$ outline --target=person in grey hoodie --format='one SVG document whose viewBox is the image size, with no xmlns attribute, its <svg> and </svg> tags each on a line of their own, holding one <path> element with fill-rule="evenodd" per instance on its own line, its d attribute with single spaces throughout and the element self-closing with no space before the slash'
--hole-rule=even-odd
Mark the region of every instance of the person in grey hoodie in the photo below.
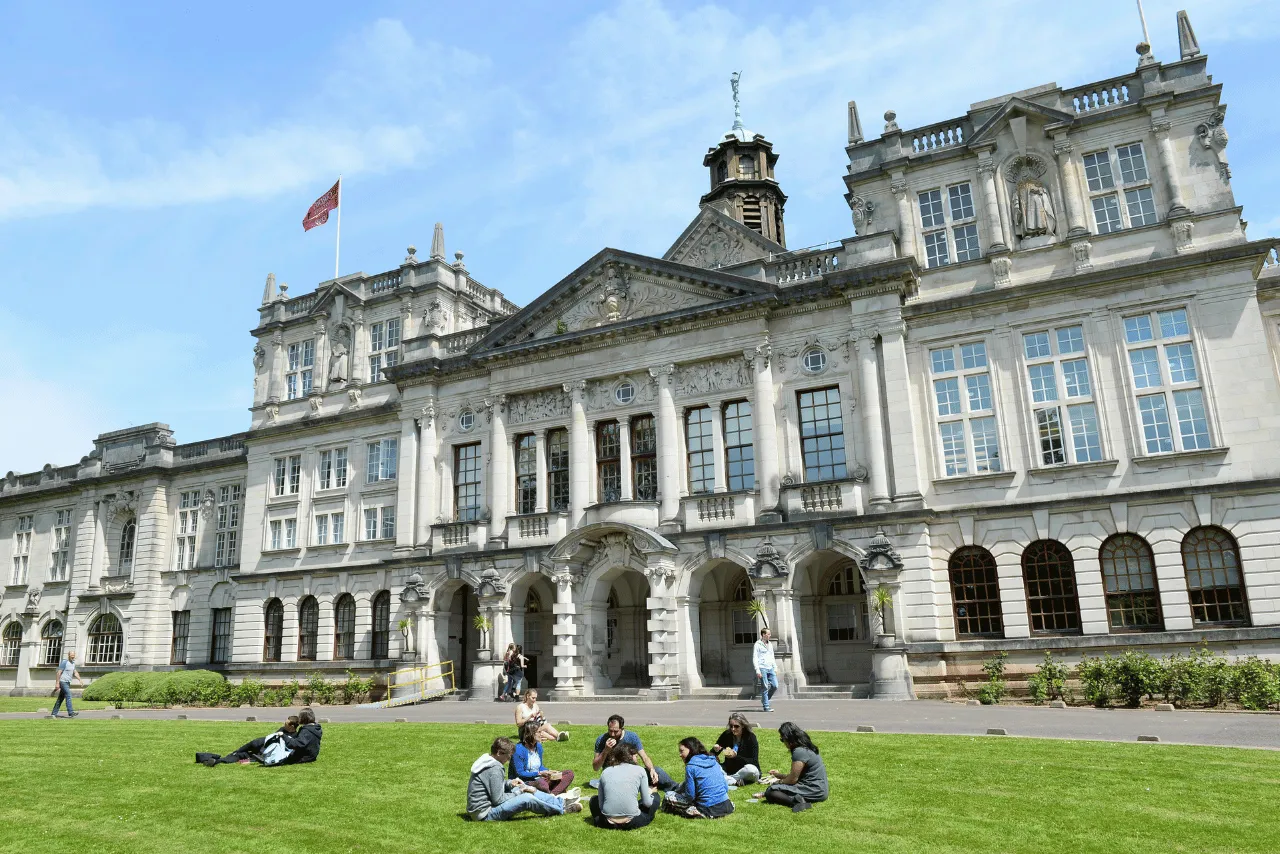
<svg viewBox="0 0 1280 854">
<path fill-rule="evenodd" d="M 514 754 L 514 745 L 510 739 L 501 736 L 492 743 L 490 752 L 479 757 L 472 765 L 467 791 L 467 812 L 470 819 L 478 821 L 507 821 L 523 811 L 544 816 L 581 812 L 580 789 L 571 789 L 562 796 L 554 796 L 540 791 L 518 779 L 508 780 L 505 767 Z"/>
</svg>

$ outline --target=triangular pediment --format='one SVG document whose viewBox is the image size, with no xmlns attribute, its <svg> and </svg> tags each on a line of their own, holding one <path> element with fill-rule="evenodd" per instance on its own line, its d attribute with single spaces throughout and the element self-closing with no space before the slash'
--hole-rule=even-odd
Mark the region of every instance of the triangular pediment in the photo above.
<svg viewBox="0 0 1280 854">
<path fill-rule="evenodd" d="M 339 279 L 328 283 L 319 288 L 311 295 L 312 299 L 304 311 L 300 311 L 293 315 L 314 316 L 328 313 L 330 307 L 334 302 L 338 295 L 345 295 L 346 306 L 361 305 L 364 301 L 360 294 L 353 290 Z"/>
<path fill-rule="evenodd" d="M 771 254 L 786 252 L 785 247 L 766 238 L 728 216 L 711 204 L 703 205 L 698 214 L 662 257 L 666 260 L 706 269 L 727 267 L 764 258 Z"/>
<path fill-rule="evenodd" d="M 664 260 L 606 248 L 555 285 L 540 297 L 493 329 L 472 351 L 490 350 L 534 340 L 626 325 L 641 319 L 678 314 L 746 296 L 776 292 L 774 285 L 708 270 L 703 270 Z"/>
<path fill-rule="evenodd" d="M 1019 97 L 1014 97 L 1002 105 L 974 134 L 967 142 L 969 148 L 993 144 L 997 135 L 1015 118 L 1022 116 L 1036 120 L 1038 124 L 1045 125 L 1063 124 L 1068 125 L 1076 121 L 1074 116 L 1056 109 L 1044 106 Z"/>
</svg>

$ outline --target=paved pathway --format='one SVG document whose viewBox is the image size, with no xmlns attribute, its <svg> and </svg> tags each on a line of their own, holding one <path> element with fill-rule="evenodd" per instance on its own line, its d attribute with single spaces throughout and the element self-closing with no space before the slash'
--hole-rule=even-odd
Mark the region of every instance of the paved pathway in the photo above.
<svg viewBox="0 0 1280 854">
<path fill-rule="evenodd" d="M 873 726 L 877 732 L 984 736 L 989 728 L 1004 728 L 1010 736 L 1135 742 L 1139 736 L 1157 736 L 1161 742 L 1280 749 L 1280 715 L 1193 711 L 1109 710 L 1012 706 L 982 707 L 939 701 L 890 702 L 869 700 L 789 700 L 778 698 L 773 715 L 762 714 L 757 704 L 743 700 L 626 701 L 542 704 L 551 722 L 570 721 L 568 728 L 590 738 L 604 729 L 605 717 L 614 712 L 624 715 L 630 725 L 723 725 L 731 711 L 742 710 L 754 722 L 774 725 L 790 719 L 811 730 L 850 731 L 860 726 Z M 401 718 L 411 722 L 513 722 L 513 706 L 504 702 L 447 700 L 386 710 L 343 706 L 317 708 L 317 716 L 333 722 L 392 722 Z M 181 713 L 193 720 L 243 721 L 250 714 L 267 723 L 285 717 L 286 709 L 103 710 L 81 712 L 82 719 L 104 719 L 116 714 L 128 719 L 174 719 Z M 34 719 L 42 716 L 35 713 L 6 713 L 0 719 Z"/>
</svg>

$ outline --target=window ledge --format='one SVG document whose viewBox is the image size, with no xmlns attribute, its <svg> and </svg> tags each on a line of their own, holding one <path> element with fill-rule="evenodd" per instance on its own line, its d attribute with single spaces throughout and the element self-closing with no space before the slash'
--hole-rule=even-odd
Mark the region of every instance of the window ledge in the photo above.
<svg viewBox="0 0 1280 854">
<path fill-rule="evenodd" d="M 311 544 L 307 546 L 308 552 L 317 551 L 327 552 L 344 550 L 351 546 L 353 543 L 343 542 L 341 543 Z"/>
<path fill-rule="evenodd" d="M 297 505 L 300 501 L 300 493 L 292 493 L 281 496 L 269 496 L 267 503 L 268 507 Z"/>
<path fill-rule="evenodd" d="M 1222 462 L 1229 451 L 1229 447 L 1217 447 L 1213 448 L 1152 455 L 1136 455 L 1132 457 L 1133 465 L 1140 467 L 1157 468 L 1199 462 Z"/>
<path fill-rule="evenodd" d="M 267 549 L 263 549 L 261 552 L 262 555 L 272 556 L 295 555 L 301 553 L 301 547 L 287 547 L 289 548 Z"/>
<path fill-rule="evenodd" d="M 1094 475 L 1105 473 L 1110 474 L 1118 465 L 1118 460 L 1111 459 L 1082 463 L 1066 464 L 1029 469 L 1028 474 L 1031 478 L 1051 481 L 1063 477 Z"/>
<path fill-rule="evenodd" d="M 52 587 L 66 587 L 70 582 L 66 578 L 61 580 L 47 580 L 43 582 L 43 586 L 47 588 Z"/>
<path fill-rule="evenodd" d="M 626 506 L 637 506 L 656 507 L 660 504 L 659 500 L 652 500 L 630 499 L 607 502 L 598 502 L 587 507 L 587 510 L 598 508 Z M 709 496 L 715 493 L 710 493 Z"/>
<path fill-rule="evenodd" d="M 388 538 L 380 538 L 372 540 L 365 540 L 359 541 L 354 545 L 361 546 L 379 546 L 394 545 L 396 541 L 396 537 L 390 537 Z"/>
<path fill-rule="evenodd" d="M 394 492 L 398 485 L 398 481 L 394 479 L 382 480 L 372 483 L 364 484 L 361 488 L 361 493 L 365 495 L 377 493 L 387 493 Z"/>
<path fill-rule="evenodd" d="M 987 486 L 1005 481 L 1011 482 L 1016 476 L 1018 472 L 1011 470 L 995 472 L 990 472 L 935 478 L 933 484 L 937 487 L 952 485 L 962 488 Z"/>
<path fill-rule="evenodd" d="M 7 584 L 3 587 L 7 591 L 23 591 L 27 589 L 28 585 L 26 582 L 18 584 Z"/>
<path fill-rule="evenodd" d="M 314 500 L 323 500 L 331 498 L 339 498 L 345 496 L 348 491 L 349 487 L 343 486 L 341 487 L 335 487 L 327 489 L 318 489 L 314 490 L 312 496 Z"/>
</svg>

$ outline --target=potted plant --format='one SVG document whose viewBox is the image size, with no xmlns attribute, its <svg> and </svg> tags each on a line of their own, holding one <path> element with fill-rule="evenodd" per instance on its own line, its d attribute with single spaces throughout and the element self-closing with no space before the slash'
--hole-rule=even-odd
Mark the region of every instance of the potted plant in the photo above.
<svg viewBox="0 0 1280 854">
<path fill-rule="evenodd" d="M 767 615 L 765 603 L 762 600 L 754 599 L 746 604 L 745 608 L 749 614 L 761 624 L 761 628 L 768 628 Z"/>
<path fill-rule="evenodd" d="M 476 615 L 473 619 L 473 626 L 481 635 L 479 647 L 480 656 L 481 660 L 489 657 L 485 654 L 491 651 L 489 634 L 493 627 L 492 621 L 487 617 L 483 615 Z"/>
<path fill-rule="evenodd" d="M 879 585 L 875 589 L 872 595 L 872 604 L 879 619 L 879 623 L 876 641 L 876 646 L 883 648 L 895 646 L 896 638 L 888 622 L 888 613 L 892 606 L 892 594 L 887 586 Z"/>
</svg>

